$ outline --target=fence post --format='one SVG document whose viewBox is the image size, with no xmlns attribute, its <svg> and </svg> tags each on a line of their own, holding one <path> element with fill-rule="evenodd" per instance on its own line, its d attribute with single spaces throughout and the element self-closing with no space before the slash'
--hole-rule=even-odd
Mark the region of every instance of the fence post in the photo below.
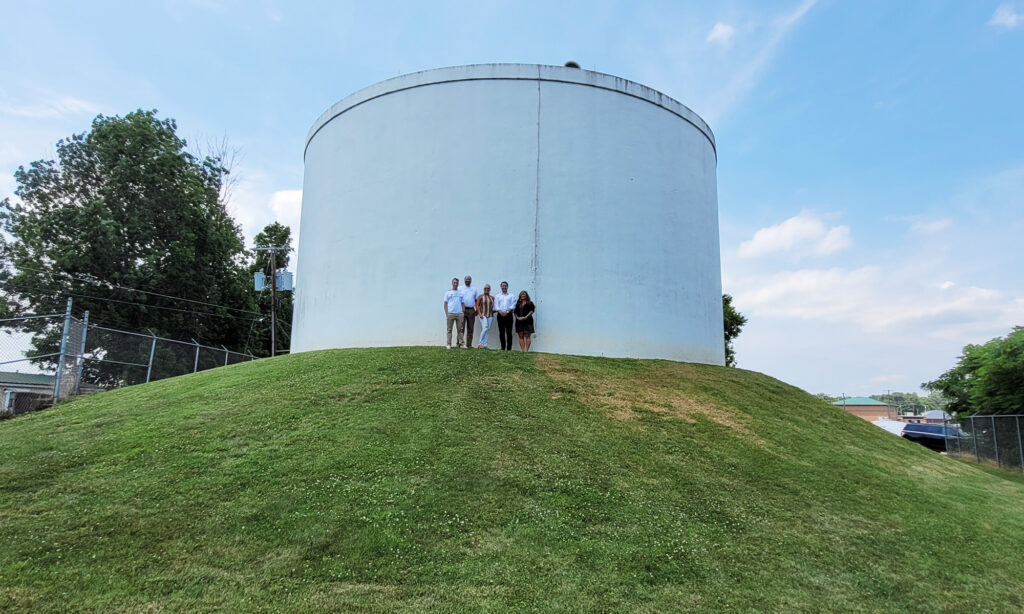
<svg viewBox="0 0 1024 614">
<path fill-rule="evenodd" d="M 193 337 L 192 341 L 196 346 L 196 350 L 194 364 L 194 373 L 197 372 L 200 347 L 200 345 Z"/>
<path fill-rule="evenodd" d="M 152 340 L 151 349 L 149 357 L 149 361 L 147 370 L 146 383 L 149 383 L 151 378 L 151 374 L 154 358 L 155 350 L 157 339 L 156 335 L 150 330 L 149 331 L 153 338 Z"/>
<path fill-rule="evenodd" d="M 64 368 L 72 307 L 72 299 L 68 297 L 64 321 L 57 370 L 55 376 L 53 400 L 55 405 L 60 399 L 60 390 L 63 368 Z"/>
<path fill-rule="evenodd" d="M 1001 467 L 999 456 L 998 445 L 995 422 L 995 415 L 990 416 L 992 426 L 993 436 L 993 440 L 995 455 L 998 467 Z"/>
<path fill-rule="evenodd" d="M 228 366 L 229 355 L 229 351 L 226 347 L 226 346 L 222 345 L 223 350 L 224 349 L 225 353 L 224 366 Z"/>
<path fill-rule="evenodd" d="M 980 455 L 978 449 L 978 438 L 977 431 L 975 425 L 975 418 L 972 414 L 971 418 L 971 422 L 972 438 L 974 442 L 974 449 L 976 457 L 976 461 L 980 464 Z"/>
<path fill-rule="evenodd" d="M 82 327 L 82 336 L 78 358 L 76 377 L 75 394 L 79 394 L 81 387 L 81 381 L 84 364 L 84 353 L 86 345 L 86 341 L 88 330 L 89 313 L 87 310 L 84 314 Z"/>
<path fill-rule="evenodd" d="M 1019 415 L 1015 417 L 1015 421 L 1017 433 L 1018 445 L 1018 449 L 1020 454 L 1021 466 L 1021 470 L 1024 471 L 1024 445 L 1022 445 L 1021 431 L 1020 426 L 1020 422 L 1021 416 Z"/>
</svg>

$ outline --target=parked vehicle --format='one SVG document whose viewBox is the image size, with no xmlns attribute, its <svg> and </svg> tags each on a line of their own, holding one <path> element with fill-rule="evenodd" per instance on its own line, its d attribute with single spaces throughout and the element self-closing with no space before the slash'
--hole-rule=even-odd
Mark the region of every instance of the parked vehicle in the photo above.
<svg viewBox="0 0 1024 614">
<path fill-rule="evenodd" d="M 945 452 L 947 448 L 947 440 L 966 439 L 967 435 L 956 426 L 950 426 L 938 424 L 907 424 L 903 430 L 901 436 L 938 452 Z"/>
</svg>

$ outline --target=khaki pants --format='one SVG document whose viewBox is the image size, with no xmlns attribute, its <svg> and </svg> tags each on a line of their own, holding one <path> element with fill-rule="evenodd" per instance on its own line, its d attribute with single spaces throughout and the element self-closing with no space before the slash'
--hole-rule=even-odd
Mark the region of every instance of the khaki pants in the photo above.
<svg viewBox="0 0 1024 614">
<path fill-rule="evenodd" d="M 465 318 L 463 313 L 448 313 L 446 317 L 447 346 L 452 346 L 452 328 L 453 324 L 457 326 L 458 330 L 457 342 L 457 346 L 464 345 Z"/>
</svg>

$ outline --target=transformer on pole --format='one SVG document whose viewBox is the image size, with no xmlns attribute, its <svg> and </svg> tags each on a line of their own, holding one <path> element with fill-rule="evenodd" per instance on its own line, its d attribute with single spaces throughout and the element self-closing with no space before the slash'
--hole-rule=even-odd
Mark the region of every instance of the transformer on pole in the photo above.
<svg viewBox="0 0 1024 614">
<path fill-rule="evenodd" d="M 289 251 L 289 247 L 281 246 L 254 247 L 254 251 L 265 251 L 270 252 L 271 266 L 271 357 L 276 356 L 276 311 L 277 303 L 276 298 L 279 280 L 276 264 L 276 256 L 278 252 L 284 252 Z M 264 289 L 265 277 L 261 272 L 257 272 L 254 278 L 255 287 L 258 291 Z M 292 287 L 290 274 L 287 274 L 287 286 L 282 289 L 290 291 Z"/>
</svg>

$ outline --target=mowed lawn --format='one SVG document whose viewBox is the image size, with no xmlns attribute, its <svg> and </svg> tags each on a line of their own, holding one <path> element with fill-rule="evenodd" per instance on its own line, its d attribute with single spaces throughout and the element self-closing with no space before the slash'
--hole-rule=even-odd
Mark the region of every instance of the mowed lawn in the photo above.
<svg viewBox="0 0 1024 614">
<path fill-rule="evenodd" d="M 679 363 L 428 348 L 390 348 L 306 353 L 219 369 L 88 397 L 39 413 L 0 422 L 0 612 L 295 611 L 493 611 L 723 611 L 1010 612 L 1024 610 L 1024 483 L 906 442 L 772 378 L 742 370 Z"/>
</svg>

